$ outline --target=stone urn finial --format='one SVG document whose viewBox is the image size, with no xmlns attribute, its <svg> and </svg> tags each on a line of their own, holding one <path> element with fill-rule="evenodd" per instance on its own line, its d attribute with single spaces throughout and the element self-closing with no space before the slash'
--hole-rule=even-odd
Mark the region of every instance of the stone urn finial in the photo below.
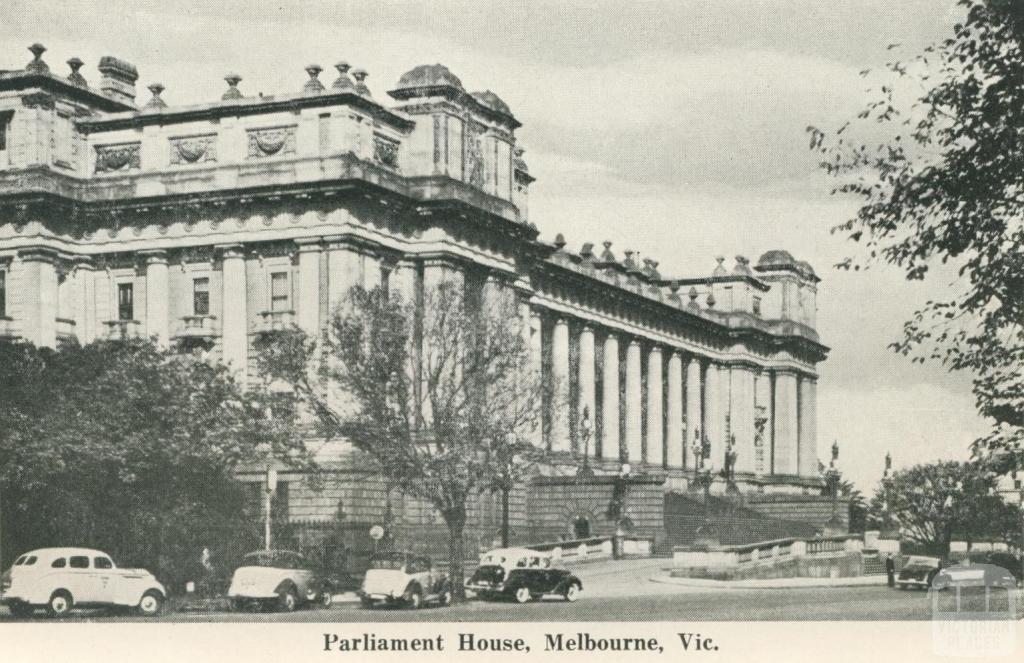
<svg viewBox="0 0 1024 663">
<path fill-rule="evenodd" d="M 162 92 L 166 89 L 164 85 L 158 82 L 156 82 L 149 85 L 147 89 L 151 92 L 152 97 L 145 107 L 148 109 L 159 109 L 166 108 L 167 105 L 161 97 Z"/>
<path fill-rule="evenodd" d="M 339 73 L 338 77 L 334 82 L 332 86 L 333 89 L 341 91 L 351 91 L 355 89 L 355 87 L 348 73 L 351 67 L 347 61 L 340 61 L 334 65 Z"/>
<path fill-rule="evenodd" d="M 70 82 L 78 86 L 84 87 L 88 86 L 87 82 L 83 75 L 79 73 L 79 71 L 85 63 L 80 58 L 76 57 L 73 57 L 66 61 L 71 71 L 67 78 Z"/>
<path fill-rule="evenodd" d="M 562 251 L 567 243 L 563 234 L 558 232 L 554 241 L 554 245 L 558 251 Z"/>
<path fill-rule="evenodd" d="M 356 92 L 364 96 L 370 97 L 372 95 L 365 81 L 369 74 L 365 69 L 359 68 L 353 70 L 352 75 L 356 82 L 355 85 Z"/>
<path fill-rule="evenodd" d="M 307 94 L 318 94 L 323 92 L 325 88 L 318 78 L 318 77 L 322 71 L 322 67 L 316 64 L 312 64 L 305 67 L 305 70 L 309 76 L 309 80 L 305 83 L 303 91 Z"/>
<path fill-rule="evenodd" d="M 222 96 L 222 100 L 230 100 L 241 99 L 243 96 L 241 92 L 238 88 L 238 84 L 242 81 L 242 77 L 236 73 L 229 73 L 224 78 L 229 87 Z"/>
<path fill-rule="evenodd" d="M 49 73 L 49 66 L 41 59 L 47 48 L 40 43 L 36 42 L 29 46 L 28 50 L 33 54 L 34 58 L 26 67 L 26 70 L 33 73 Z"/>
</svg>

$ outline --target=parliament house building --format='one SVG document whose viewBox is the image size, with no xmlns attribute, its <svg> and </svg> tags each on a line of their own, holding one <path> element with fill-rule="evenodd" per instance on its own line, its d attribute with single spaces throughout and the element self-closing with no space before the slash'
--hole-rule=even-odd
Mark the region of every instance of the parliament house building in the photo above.
<svg viewBox="0 0 1024 663">
<path fill-rule="evenodd" d="M 547 414 L 536 442 L 560 460 L 513 493 L 511 519 L 517 544 L 579 538 L 623 528 L 659 541 L 680 541 L 682 524 L 704 516 L 702 493 L 694 488 L 698 439 L 710 445 L 707 466 L 715 470 L 709 492 L 752 521 L 821 525 L 828 516 L 816 441 L 817 366 L 828 354 L 815 329 L 817 278 L 812 267 L 784 250 L 768 250 L 756 258 L 710 259 L 688 275 L 663 274 L 654 258 L 641 258 L 615 237 L 570 249 L 565 240 L 542 241 L 536 224 L 556 229 L 558 219 L 531 219 L 528 201 L 534 182 L 515 134 L 520 125 L 509 105 L 491 90 L 471 92 L 442 64 L 412 67 L 385 95 L 369 88 L 367 72 L 339 62 L 330 73 L 312 65 L 297 73 L 295 89 L 275 96 L 252 95 L 238 75 L 228 74 L 222 97 L 198 105 L 168 106 L 157 82 L 141 94 L 134 65 L 109 55 L 90 73 L 76 57 L 58 70 L 36 43 L 24 68 L 0 71 L 0 335 L 49 347 L 104 338 L 148 337 L 168 347 L 197 348 L 232 367 L 243 381 L 254 378 L 253 343 L 258 334 L 294 325 L 319 336 L 335 305 L 352 285 L 385 286 L 412 296 L 451 279 L 486 284 L 485 292 L 510 298 L 537 371 L 552 376 L 567 406 Z M 442 522 L 433 510 L 365 475 L 357 452 L 338 441 L 316 447 L 330 479 L 314 489 L 299 472 L 279 472 L 278 504 L 285 517 L 296 521 L 341 520 L 368 526 L 390 519 L 397 530 L 435 527 Z M 484 492 L 471 507 L 473 540 L 489 546 L 498 532 L 498 496 Z M 731 464 L 729 482 L 717 471 Z M 592 474 L 573 470 L 585 461 Z"/>
</svg>

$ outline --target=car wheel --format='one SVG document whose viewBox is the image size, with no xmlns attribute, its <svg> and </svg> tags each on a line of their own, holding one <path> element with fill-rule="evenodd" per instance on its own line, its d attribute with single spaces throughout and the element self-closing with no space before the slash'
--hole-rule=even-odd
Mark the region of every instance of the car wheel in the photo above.
<svg viewBox="0 0 1024 663">
<path fill-rule="evenodd" d="M 516 590 L 514 595 L 516 602 L 521 603 L 526 603 L 532 599 L 532 594 L 529 588 L 525 586 L 521 586 Z"/>
<path fill-rule="evenodd" d="M 422 594 L 420 588 L 413 588 L 404 596 L 404 604 L 407 609 L 412 610 L 418 610 L 422 605 Z"/>
<path fill-rule="evenodd" d="M 318 597 L 318 602 L 321 608 L 328 608 L 332 605 L 333 601 L 333 594 L 330 588 L 324 587 L 321 591 Z"/>
<path fill-rule="evenodd" d="M 145 593 L 138 604 L 138 610 L 141 615 L 148 617 L 152 617 L 159 614 L 163 605 L 163 597 L 158 591 L 150 590 Z"/>
<path fill-rule="evenodd" d="M 297 593 L 293 587 L 288 587 L 280 591 L 278 598 L 278 605 L 280 609 L 285 612 L 293 612 L 298 606 L 299 601 Z"/>
<path fill-rule="evenodd" d="M 563 594 L 564 599 L 569 602 L 575 602 L 579 597 L 580 586 L 576 583 L 570 583 L 565 590 Z"/>
<path fill-rule="evenodd" d="M 50 616 L 56 618 L 61 618 L 67 616 L 73 608 L 74 604 L 73 598 L 70 593 L 65 590 L 57 590 L 51 597 L 47 605 L 47 611 Z"/>
<path fill-rule="evenodd" d="M 35 611 L 33 607 L 28 604 L 17 603 L 10 605 L 10 610 L 13 616 L 17 618 L 25 618 L 32 617 Z"/>
<path fill-rule="evenodd" d="M 444 607 L 450 605 L 452 602 L 453 595 L 451 589 L 446 587 L 441 591 L 438 601 L 439 606 Z"/>
</svg>

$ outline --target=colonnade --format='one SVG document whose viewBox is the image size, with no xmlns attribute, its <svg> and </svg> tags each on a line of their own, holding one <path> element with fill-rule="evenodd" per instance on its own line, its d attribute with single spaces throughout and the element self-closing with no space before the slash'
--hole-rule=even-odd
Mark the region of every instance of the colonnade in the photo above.
<svg viewBox="0 0 1024 663">
<path fill-rule="evenodd" d="M 703 466 L 721 470 L 730 440 L 737 455 L 735 469 L 738 474 L 816 477 L 818 473 L 815 411 L 816 377 L 788 368 L 763 367 L 746 360 L 725 361 L 637 338 L 553 314 L 546 325 L 542 311 L 524 303 L 519 306 L 531 355 L 531 370 L 542 379 L 548 379 L 552 392 L 548 430 L 535 433 L 535 442 L 555 452 L 582 454 L 585 447 L 589 457 L 658 468 L 692 470 L 697 466 L 694 444 L 699 440 L 710 448 Z M 571 430 L 569 413 L 575 409 L 577 430 Z M 584 411 L 589 414 L 593 426 L 583 430 Z M 581 441 L 583 435 L 591 435 L 584 446 Z"/>
</svg>

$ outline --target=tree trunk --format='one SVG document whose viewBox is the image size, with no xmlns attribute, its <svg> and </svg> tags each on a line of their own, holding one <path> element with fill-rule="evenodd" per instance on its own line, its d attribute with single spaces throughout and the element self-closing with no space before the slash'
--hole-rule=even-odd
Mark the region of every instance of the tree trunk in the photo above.
<svg viewBox="0 0 1024 663">
<path fill-rule="evenodd" d="M 464 575 L 465 541 L 464 537 L 465 515 L 464 510 L 458 512 L 445 514 L 445 518 L 449 533 L 449 544 L 448 548 L 449 574 L 454 601 L 460 602 L 465 600 L 465 580 Z"/>
<path fill-rule="evenodd" d="M 508 548 L 510 543 L 509 540 L 510 536 L 509 529 L 509 498 L 510 488 L 506 486 L 502 488 L 502 516 L 501 539 L 501 544 L 503 548 Z"/>
</svg>

